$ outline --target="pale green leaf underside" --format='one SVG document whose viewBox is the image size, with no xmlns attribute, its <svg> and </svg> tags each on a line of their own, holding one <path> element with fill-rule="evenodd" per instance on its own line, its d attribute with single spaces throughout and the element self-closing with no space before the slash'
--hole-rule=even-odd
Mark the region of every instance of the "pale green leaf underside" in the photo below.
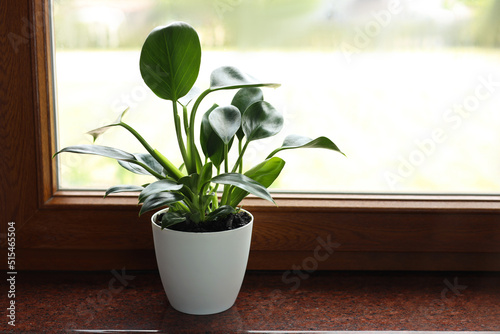
<svg viewBox="0 0 500 334">
<path fill-rule="evenodd" d="M 325 137 L 320 137 L 313 139 L 304 136 L 296 135 L 288 135 L 285 139 L 281 147 L 273 151 L 267 158 L 274 156 L 278 151 L 300 148 L 319 148 L 333 150 L 345 155 L 329 138 Z"/>
<path fill-rule="evenodd" d="M 248 87 L 270 87 L 275 88 L 281 85 L 277 83 L 266 83 L 262 82 L 255 78 L 247 74 L 242 72 L 237 68 L 230 66 L 224 66 L 216 69 L 212 72 L 210 79 L 210 90 L 213 91 L 225 89 L 232 89 Z"/>
</svg>

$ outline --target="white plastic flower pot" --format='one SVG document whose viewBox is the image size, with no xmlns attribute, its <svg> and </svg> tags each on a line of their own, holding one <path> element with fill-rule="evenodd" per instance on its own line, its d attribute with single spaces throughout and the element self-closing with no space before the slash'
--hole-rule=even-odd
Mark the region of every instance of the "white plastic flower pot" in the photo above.
<svg viewBox="0 0 500 334">
<path fill-rule="evenodd" d="M 248 260 L 253 223 L 253 217 L 250 213 L 251 221 L 245 226 L 228 231 L 200 233 L 175 231 L 167 228 L 162 230 L 154 221 L 157 215 L 165 211 L 165 209 L 154 214 L 152 218 L 152 226 L 155 250 L 161 280 L 168 299 L 173 308 L 184 313 L 199 315 L 215 314 L 227 310 L 234 304 L 240 290 L 243 280 Z"/>
</svg>

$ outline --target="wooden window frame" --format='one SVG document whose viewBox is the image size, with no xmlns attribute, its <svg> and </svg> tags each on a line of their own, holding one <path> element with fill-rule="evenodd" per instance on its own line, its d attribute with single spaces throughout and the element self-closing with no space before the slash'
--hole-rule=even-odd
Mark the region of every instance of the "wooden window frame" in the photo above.
<svg viewBox="0 0 500 334">
<path fill-rule="evenodd" d="M 156 269 L 149 216 L 138 218 L 136 200 L 133 196 L 114 196 L 103 200 L 101 192 L 59 191 L 56 186 L 55 162 L 51 157 L 55 151 L 55 134 L 53 78 L 52 73 L 48 0 L 9 1 L 0 8 L 2 33 L 0 61 L 3 77 L 0 83 L 1 123 L 0 168 L 1 235 L 6 236 L 8 222 L 15 222 L 17 268 L 31 270 L 106 270 L 114 268 Z M 255 197 L 244 200 L 244 207 L 253 213 L 256 219 L 248 269 L 272 270 L 304 269 L 355 270 L 457 270 L 500 271 L 500 196 L 444 196 L 313 194 L 276 194 L 277 208 Z M 7 251 L 5 239 L 1 238 L 1 251 L 5 260 Z M 6 268 L 7 262 L 2 260 L 1 267 Z"/>
</svg>

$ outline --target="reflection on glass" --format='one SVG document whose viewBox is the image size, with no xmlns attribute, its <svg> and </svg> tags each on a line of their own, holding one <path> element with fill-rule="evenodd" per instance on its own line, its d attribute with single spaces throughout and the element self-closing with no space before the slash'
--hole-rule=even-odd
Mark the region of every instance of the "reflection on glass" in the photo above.
<svg viewBox="0 0 500 334">
<path fill-rule="evenodd" d="M 500 112 L 500 20 L 500 0 L 273 0 L 191 0 L 187 1 L 77 0 L 56 0 L 54 4 L 54 15 L 58 104 L 59 147 L 92 142 L 84 132 L 113 121 L 122 110 L 131 107 L 126 120 L 141 132 L 160 150 L 178 155 L 175 137 L 161 126 L 171 121 L 170 104 L 155 97 L 141 81 L 138 64 L 140 47 L 151 28 L 178 20 L 189 22 L 200 34 L 204 50 L 201 79 L 206 80 L 213 69 L 223 65 L 234 65 L 259 78 L 282 82 L 282 88 L 264 91 L 266 98 L 284 113 L 289 133 L 329 136 L 346 153 L 347 157 L 318 150 L 282 152 L 288 165 L 274 187 L 279 190 L 366 193 L 500 193 Z M 145 183 L 151 181 L 123 170 L 113 161 L 95 157 L 85 157 L 67 154 L 61 157 L 59 178 L 60 188 L 106 188 L 114 184 Z M 99 139 L 99 144 L 119 147 L 132 152 L 142 152 L 142 147 L 123 131 L 115 129 Z M 266 156 L 268 147 L 279 146 L 287 132 L 269 140 L 275 144 L 256 143 L 251 151 L 257 162 Z M 201 81 L 196 84 L 205 89 L 209 82 Z M 250 158 L 246 166 L 253 166 Z"/>
</svg>

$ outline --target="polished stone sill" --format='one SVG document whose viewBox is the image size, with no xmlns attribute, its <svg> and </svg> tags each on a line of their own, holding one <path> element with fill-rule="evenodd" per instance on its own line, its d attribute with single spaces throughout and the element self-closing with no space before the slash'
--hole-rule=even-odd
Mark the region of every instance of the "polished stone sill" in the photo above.
<svg viewBox="0 0 500 334">
<path fill-rule="evenodd" d="M 310 275 L 305 272 L 248 272 L 236 304 L 226 312 L 208 316 L 193 316 L 177 312 L 168 303 L 157 272 L 129 272 L 121 269 L 111 272 L 18 272 L 16 278 L 16 328 L 8 326 L 5 315 L 0 324 L 0 332 L 31 333 L 197 333 L 350 333 L 344 331 L 403 331 L 463 331 L 500 331 L 500 273 L 423 272 L 316 272 Z"/>
</svg>

